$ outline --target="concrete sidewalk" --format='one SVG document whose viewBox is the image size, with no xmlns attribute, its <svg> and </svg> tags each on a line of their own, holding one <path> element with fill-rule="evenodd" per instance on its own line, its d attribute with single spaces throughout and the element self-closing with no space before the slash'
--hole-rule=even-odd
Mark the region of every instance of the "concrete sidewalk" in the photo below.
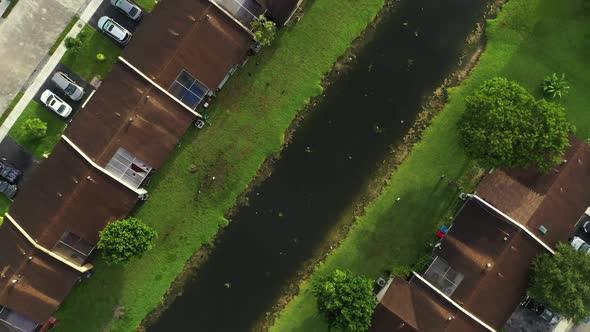
<svg viewBox="0 0 590 332">
<path fill-rule="evenodd" d="M 4 111 L 12 100 L 31 76 L 42 61 L 48 56 L 47 52 L 75 14 L 85 2 L 85 0 L 23 0 L 18 3 L 7 18 L 0 21 L 0 70 L 0 113 Z"/>
<path fill-rule="evenodd" d="M 0 83 L 0 112 L 5 110 L 7 106 L 14 97 L 23 87 L 27 78 L 30 78 L 28 85 L 24 87 L 25 91 L 23 96 L 8 117 L 0 127 L 0 141 L 6 136 L 13 125 L 58 63 L 66 51 L 63 41 L 51 57 L 46 53 L 70 21 L 74 14 L 82 12 L 79 16 L 80 18 L 70 31 L 67 36 L 75 37 L 85 25 L 96 10 L 103 0 L 93 0 L 89 1 L 79 0 L 60 0 L 64 4 L 68 4 L 73 7 L 77 3 L 84 3 L 84 8 L 79 8 L 75 11 L 70 11 L 71 15 L 65 20 L 62 28 L 56 33 L 54 38 L 47 45 L 43 50 L 43 54 L 40 54 L 40 59 L 32 68 L 28 74 L 24 74 L 22 79 L 8 79 L 7 82 Z M 2 45 L 2 39 L 3 27 L 10 23 L 7 21 L 0 23 L 0 57 L 4 51 Z M 8 61 L 0 63 L 0 76 L 3 70 L 8 72 L 12 68 L 7 68 L 12 61 Z M 10 98 L 8 98 L 3 90 L 9 90 L 14 88 Z M 58 2 L 57 0 L 39 0 L 39 3 L 49 3 Z M 31 2 L 27 0 L 21 1 L 15 9 L 23 3 Z M 24 65 L 17 71 L 24 71 Z M 32 8 L 23 6 L 21 9 Z M 6 106 L 2 107 L 2 103 L 6 103 Z M 14 12 L 8 17 L 11 18 Z M 37 49 L 41 47 L 33 47 Z M 42 62 L 41 66 L 38 62 Z"/>
</svg>

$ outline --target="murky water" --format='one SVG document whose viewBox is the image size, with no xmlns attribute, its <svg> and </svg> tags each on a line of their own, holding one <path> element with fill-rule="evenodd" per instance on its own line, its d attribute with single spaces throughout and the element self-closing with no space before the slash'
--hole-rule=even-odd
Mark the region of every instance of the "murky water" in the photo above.
<svg viewBox="0 0 590 332">
<path fill-rule="evenodd" d="M 422 97 L 429 95 L 453 69 L 466 37 L 483 13 L 487 0 L 401 0 L 394 11 L 385 14 L 367 43 L 361 49 L 351 68 L 327 89 L 325 97 L 317 109 L 308 115 L 295 134 L 293 142 L 283 152 L 272 175 L 249 195 L 250 205 L 239 210 L 232 223 L 222 232 L 210 257 L 201 267 L 197 277 L 189 281 L 184 292 L 148 331 L 247 331 L 270 310 L 286 282 L 294 277 L 304 261 L 309 259 L 346 208 L 362 190 L 365 183 L 385 155 L 389 146 L 398 141 L 408 130 L 418 112 Z"/>
</svg>

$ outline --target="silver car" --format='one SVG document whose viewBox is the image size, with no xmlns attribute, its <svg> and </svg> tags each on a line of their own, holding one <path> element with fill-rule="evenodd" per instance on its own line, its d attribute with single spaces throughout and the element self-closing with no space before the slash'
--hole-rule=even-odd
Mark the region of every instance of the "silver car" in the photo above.
<svg viewBox="0 0 590 332">
<path fill-rule="evenodd" d="M 119 43 L 123 45 L 127 44 L 131 40 L 132 34 L 122 26 L 109 17 L 107 16 L 102 16 L 98 21 L 98 27 L 101 31 L 109 36 L 115 40 Z"/>
<path fill-rule="evenodd" d="M 137 21 L 141 19 L 143 12 L 138 6 L 131 1 L 129 0 L 110 0 L 111 4 L 121 11 L 126 15 L 133 20 Z"/>
<path fill-rule="evenodd" d="M 70 115 L 72 111 L 72 107 L 66 103 L 51 91 L 47 89 L 42 94 L 40 98 L 41 102 L 47 107 L 51 110 L 59 115 L 64 118 L 66 118 Z"/>
<path fill-rule="evenodd" d="M 56 72 L 53 76 L 51 80 L 71 99 L 75 101 L 80 100 L 84 95 L 84 89 L 78 85 L 70 78 L 66 74 L 62 72 Z"/>
</svg>

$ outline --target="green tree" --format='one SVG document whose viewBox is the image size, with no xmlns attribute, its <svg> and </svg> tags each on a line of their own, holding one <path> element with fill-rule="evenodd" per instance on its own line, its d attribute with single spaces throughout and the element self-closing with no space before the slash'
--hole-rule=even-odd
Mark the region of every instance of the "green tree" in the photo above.
<svg viewBox="0 0 590 332">
<path fill-rule="evenodd" d="M 577 251 L 568 244 L 560 243 L 557 247 L 557 251 L 555 255 L 547 253 L 541 254 L 534 260 L 533 265 L 531 283 L 529 290 L 530 295 L 536 300 L 543 303 L 564 317 L 573 321 L 577 321 L 590 316 L 590 285 L 588 282 L 590 279 L 590 256 L 584 252 Z"/>
<path fill-rule="evenodd" d="M 67 37 L 64 42 L 64 44 L 67 49 L 71 49 L 73 51 L 77 51 L 82 45 L 82 40 L 78 38 L 68 37 Z"/>
<path fill-rule="evenodd" d="M 153 247 L 153 242 L 157 236 L 157 232 L 145 224 L 139 219 L 132 217 L 110 223 L 100 233 L 100 238 L 98 243 L 98 247 L 102 252 L 102 256 L 110 263 L 118 264 L 127 262 L 136 256 L 139 256 Z"/>
<path fill-rule="evenodd" d="M 366 331 L 370 327 L 373 312 L 378 302 L 373 293 L 373 283 L 370 279 L 360 276 L 356 276 L 347 271 L 335 270 L 331 275 L 320 278 L 318 282 L 314 283 L 312 291 L 316 297 L 319 310 L 325 317 L 328 321 L 330 326 L 338 327 L 351 331 Z"/>
<path fill-rule="evenodd" d="M 564 151 L 569 145 L 568 133 L 574 128 L 567 122 L 564 109 L 559 105 L 542 100 L 537 100 L 522 87 L 515 82 L 502 78 L 495 78 L 485 82 L 474 94 L 466 98 L 466 110 L 459 122 L 461 140 L 468 155 L 477 160 L 487 167 L 527 167 L 535 164 L 541 171 L 546 171 L 560 162 Z"/>
<path fill-rule="evenodd" d="M 21 130 L 24 132 L 27 137 L 33 140 L 39 139 L 46 136 L 47 130 L 47 123 L 43 121 L 39 118 L 30 118 L 25 121 L 21 126 Z"/>
<path fill-rule="evenodd" d="M 254 35 L 255 41 L 259 43 L 261 46 L 265 46 L 270 45 L 276 34 L 276 24 L 273 22 L 268 20 L 263 14 L 259 16 L 258 20 L 254 20 L 251 24 L 251 28 Z"/>
</svg>

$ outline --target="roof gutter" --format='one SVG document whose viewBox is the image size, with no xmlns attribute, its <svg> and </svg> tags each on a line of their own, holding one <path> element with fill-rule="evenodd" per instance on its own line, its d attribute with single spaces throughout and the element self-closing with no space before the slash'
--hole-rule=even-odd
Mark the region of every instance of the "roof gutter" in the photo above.
<svg viewBox="0 0 590 332">
<path fill-rule="evenodd" d="M 178 99 L 151 79 L 128 61 L 121 56 L 119 56 L 118 59 L 135 72 L 147 81 L 152 85 L 165 94 L 185 109 L 192 113 L 194 115 L 200 118 L 203 118 L 203 116 L 189 107 L 183 103 Z"/>
<path fill-rule="evenodd" d="M 523 225 L 510 217 L 489 203 L 478 196 L 474 194 L 466 194 L 467 197 L 473 198 L 477 200 L 503 217 L 511 223 L 525 232 L 552 254 L 555 255 L 555 251 L 547 245 L 539 238 Z"/>
<path fill-rule="evenodd" d="M 118 178 L 113 174 L 109 171 L 99 165 L 95 162 L 88 156 L 74 143 L 66 136 L 62 134 L 61 138 L 70 145 L 77 152 L 89 163 L 95 168 L 99 170 L 111 178 L 133 191 L 139 196 L 147 194 L 146 190 L 142 188 L 135 188 Z"/>
<path fill-rule="evenodd" d="M 79 272 L 84 273 L 92 269 L 94 265 L 88 264 L 83 265 L 85 266 L 79 266 L 71 262 L 59 255 L 47 249 L 40 245 L 23 229 L 9 213 L 4 214 L 7 218 L 18 231 L 37 249 L 45 253 L 53 258 L 74 269 Z"/>
<path fill-rule="evenodd" d="M 448 296 L 441 291 L 433 285 L 428 282 L 428 281 L 418 274 L 412 270 L 413 275 L 430 288 L 462 312 L 491 332 L 496 332 L 496 330 L 491 327 L 474 315 L 458 304 Z"/>
</svg>

